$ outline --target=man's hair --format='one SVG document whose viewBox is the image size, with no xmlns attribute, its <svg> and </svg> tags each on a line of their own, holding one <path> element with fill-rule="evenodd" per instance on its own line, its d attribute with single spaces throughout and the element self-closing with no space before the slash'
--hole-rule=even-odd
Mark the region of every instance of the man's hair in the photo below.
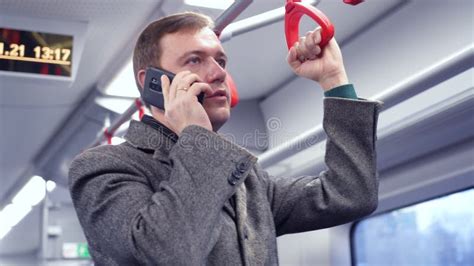
<svg viewBox="0 0 474 266">
<path fill-rule="evenodd" d="M 164 17 L 149 24 L 142 32 L 138 38 L 133 53 L 133 67 L 136 83 L 139 90 L 142 91 L 137 78 L 137 74 L 140 69 L 144 69 L 149 66 L 160 67 L 159 62 L 163 51 L 160 44 L 163 37 L 167 34 L 175 33 L 179 31 L 188 31 L 199 30 L 205 27 L 213 28 L 214 26 L 211 18 L 202 14 L 193 12 L 184 12 Z"/>
</svg>

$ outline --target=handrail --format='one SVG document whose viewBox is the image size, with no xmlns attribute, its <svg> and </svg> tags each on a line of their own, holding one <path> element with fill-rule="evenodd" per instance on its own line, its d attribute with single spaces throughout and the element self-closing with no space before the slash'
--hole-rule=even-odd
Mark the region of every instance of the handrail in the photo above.
<svg viewBox="0 0 474 266">
<path fill-rule="evenodd" d="M 218 36 L 221 34 L 225 27 L 226 27 L 244 11 L 253 1 L 254 0 L 237 0 L 228 8 L 215 20 L 214 31 Z"/>
<path fill-rule="evenodd" d="M 285 6 L 281 6 L 283 7 L 272 10 L 247 18 L 243 19 L 231 24 L 224 30 L 223 30 L 219 36 L 220 41 L 223 42 L 227 41 L 234 37 L 257 29 L 275 23 L 284 19 L 285 15 Z M 313 6 L 317 6 L 322 0 L 312 0 L 310 1 L 305 1 L 305 3 Z"/>
<path fill-rule="evenodd" d="M 109 136 L 113 136 L 113 135 L 120 126 L 130 120 L 130 119 L 137 110 L 139 110 L 140 106 L 143 106 L 143 102 L 140 98 L 136 98 L 133 104 L 124 111 L 110 126 L 105 128 L 88 147 L 89 148 L 91 148 L 100 145 L 103 141 L 103 140 L 108 138 Z"/>
</svg>

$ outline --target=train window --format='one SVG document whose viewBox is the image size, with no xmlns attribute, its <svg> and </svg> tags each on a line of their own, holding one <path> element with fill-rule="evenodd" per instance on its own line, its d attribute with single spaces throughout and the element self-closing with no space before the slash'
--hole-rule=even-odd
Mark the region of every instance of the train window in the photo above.
<svg viewBox="0 0 474 266">
<path fill-rule="evenodd" d="M 353 226 L 351 239 L 352 243 L 353 265 L 369 266 L 374 265 L 471 265 L 474 260 L 474 209 L 471 205 L 474 201 L 474 189 L 470 189 L 395 210 L 360 221 Z"/>
</svg>

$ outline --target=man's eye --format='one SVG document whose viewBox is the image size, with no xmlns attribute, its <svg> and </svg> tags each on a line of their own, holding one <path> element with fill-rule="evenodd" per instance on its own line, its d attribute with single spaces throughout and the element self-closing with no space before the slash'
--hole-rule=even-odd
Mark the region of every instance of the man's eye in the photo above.
<svg viewBox="0 0 474 266">
<path fill-rule="evenodd" d="M 227 67 L 226 66 L 226 60 L 224 59 L 218 59 L 217 61 L 219 65 L 223 68 Z"/>
<path fill-rule="evenodd" d="M 189 64 L 197 64 L 201 63 L 201 59 L 198 57 L 192 57 L 188 59 L 186 63 Z"/>
</svg>

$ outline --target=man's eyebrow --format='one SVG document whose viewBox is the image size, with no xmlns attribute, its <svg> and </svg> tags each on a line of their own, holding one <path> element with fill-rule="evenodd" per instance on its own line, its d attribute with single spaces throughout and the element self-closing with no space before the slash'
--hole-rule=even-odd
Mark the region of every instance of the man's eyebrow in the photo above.
<svg viewBox="0 0 474 266">
<path fill-rule="evenodd" d="M 196 54 L 201 56 L 203 55 L 207 55 L 207 53 L 201 50 L 192 50 L 194 51 L 189 51 L 185 53 L 177 59 L 180 61 L 184 60 L 187 57 L 192 54 Z M 223 52 L 222 51 L 218 51 L 216 54 L 217 57 L 222 57 L 226 59 L 227 59 L 227 55 Z"/>
</svg>

